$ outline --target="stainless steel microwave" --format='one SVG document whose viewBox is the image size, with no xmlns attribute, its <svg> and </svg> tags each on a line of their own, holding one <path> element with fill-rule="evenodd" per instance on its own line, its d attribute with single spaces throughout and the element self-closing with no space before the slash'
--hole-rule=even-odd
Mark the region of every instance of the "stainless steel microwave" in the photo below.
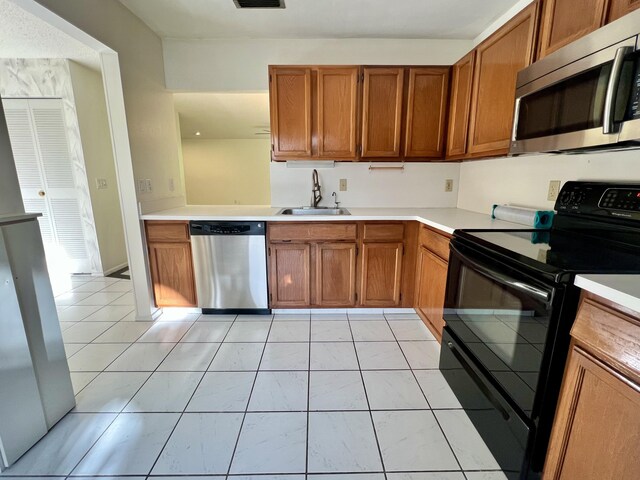
<svg viewBox="0 0 640 480">
<path fill-rule="evenodd" d="M 640 148 L 640 9 L 562 48 L 519 72 L 517 80 L 514 119 L 510 149 L 511 155 L 546 152 L 567 152 L 594 149 L 611 149 Z"/>
</svg>

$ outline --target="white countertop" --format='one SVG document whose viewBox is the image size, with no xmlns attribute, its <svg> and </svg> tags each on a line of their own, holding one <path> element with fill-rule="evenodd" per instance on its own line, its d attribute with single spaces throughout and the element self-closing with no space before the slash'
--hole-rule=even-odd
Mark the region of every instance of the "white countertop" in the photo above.
<svg viewBox="0 0 640 480">
<path fill-rule="evenodd" d="M 407 221 L 415 220 L 442 231 L 450 234 L 457 229 L 526 229 L 526 226 L 493 219 L 489 215 L 456 208 L 371 208 L 345 207 L 351 214 L 338 216 L 324 215 L 303 216 L 277 215 L 281 208 L 266 206 L 224 206 L 189 205 L 181 207 L 141 215 L 142 220 L 192 220 L 257 221 L 348 221 L 402 220 Z"/>
<path fill-rule="evenodd" d="M 582 289 L 640 313 L 640 275 L 626 274 L 627 275 L 599 274 L 594 274 L 590 275 L 578 275 L 573 283 Z"/>
</svg>

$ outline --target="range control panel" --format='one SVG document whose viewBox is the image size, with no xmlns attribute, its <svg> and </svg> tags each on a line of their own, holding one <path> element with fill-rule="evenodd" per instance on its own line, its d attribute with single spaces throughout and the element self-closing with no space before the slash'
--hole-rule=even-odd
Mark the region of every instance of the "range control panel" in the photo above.
<svg viewBox="0 0 640 480">
<path fill-rule="evenodd" d="M 634 220 L 640 220 L 640 184 L 621 184 L 598 182 L 567 182 L 562 188 L 555 206 L 557 213 L 587 214 L 605 217 L 611 217 Z"/>
</svg>

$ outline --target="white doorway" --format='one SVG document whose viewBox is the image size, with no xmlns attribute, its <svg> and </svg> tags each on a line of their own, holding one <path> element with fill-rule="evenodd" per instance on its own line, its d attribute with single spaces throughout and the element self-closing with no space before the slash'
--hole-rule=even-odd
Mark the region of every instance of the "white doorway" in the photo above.
<svg viewBox="0 0 640 480">
<path fill-rule="evenodd" d="M 69 143 L 64 117 L 62 100 L 54 98 L 40 99 L 4 99 L 3 104 L 25 209 L 29 213 L 41 213 L 40 227 L 50 269 L 62 269 L 71 274 L 91 273 L 92 269 L 87 246 L 87 237 L 81 212 L 78 185 L 74 182 L 73 165 L 69 149 Z"/>
</svg>

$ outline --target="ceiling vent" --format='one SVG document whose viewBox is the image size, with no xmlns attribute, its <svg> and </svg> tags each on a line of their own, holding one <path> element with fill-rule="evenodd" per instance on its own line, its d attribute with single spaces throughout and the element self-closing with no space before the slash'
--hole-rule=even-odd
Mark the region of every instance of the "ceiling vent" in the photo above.
<svg viewBox="0 0 640 480">
<path fill-rule="evenodd" d="M 281 8 L 285 8 L 284 0 L 233 0 L 237 8 L 242 9 L 246 8 L 249 9 L 262 9 Z"/>
</svg>

